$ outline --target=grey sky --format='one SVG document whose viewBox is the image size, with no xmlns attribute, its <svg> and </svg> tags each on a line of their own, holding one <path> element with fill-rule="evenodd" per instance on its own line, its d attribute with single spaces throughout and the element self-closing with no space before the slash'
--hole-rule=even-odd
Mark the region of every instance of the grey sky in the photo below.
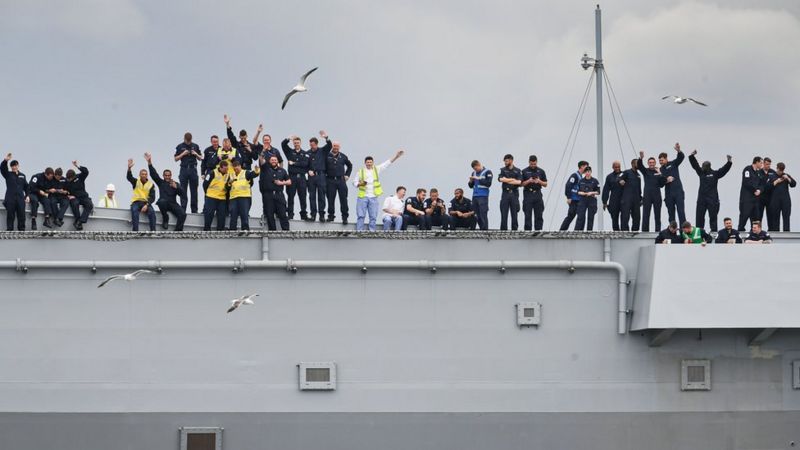
<svg viewBox="0 0 800 450">
<path fill-rule="evenodd" d="M 368 153 L 381 161 L 401 147 L 408 153 L 382 177 L 385 186 L 438 187 L 448 200 L 453 189 L 465 185 L 471 160 L 478 158 L 497 173 L 503 153 L 513 153 L 522 167 L 531 153 L 537 154 L 554 190 L 546 212 L 546 227 L 555 207 L 556 227 L 565 209 L 562 192 L 566 169 L 555 172 L 588 75 L 578 67 L 582 52 L 594 53 L 593 2 L 363 1 L 304 2 L 75 0 L 68 2 L 30 0 L 23 2 L 0 1 L 0 45 L 5 63 L 0 75 L 0 152 L 13 151 L 28 176 L 48 165 L 67 167 L 75 157 L 92 170 L 88 187 L 96 199 L 108 181 L 117 184 L 123 202 L 130 197 L 124 174 L 128 156 L 143 165 L 142 152 L 152 150 L 157 168 L 174 167 L 172 152 L 186 130 L 204 148 L 211 134 L 224 134 L 223 113 L 232 115 L 234 128 L 253 131 L 260 122 L 276 140 L 294 133 L 307 139 L 323 128 L 342 143 L 342 150 L 359 164 Z M 787 173 L 797 173 L 798 114 L 800 99 L 800 3 L 793 1 L 648 2 L 619 0 L 603 3 L 605 62 L 636 146 L 650 154 L 670 150 L 676 140 L 719 167 L 726 153 L 734 154 L 734 169 L 720 184 L 723 216 L 737 214 L 740 169 L 757 153 L 787 162 Z M 569 168 L 580 158 L 595 164 L 594 115 L 591 103 Z M 311 92 L 294 97 L 286 111 L 280 112 L 281 99 L 300 74 L 314 66 L 321 67 L 308 83 Z M 687 214 L 693 221 L 697 178 L 686 163 L 682 171 L 687 194 Z M 658 100 L 668 94 L 697 96 L 711 107 L 675 106 Z M 605 172 L 620 153 L 609 115 L 607 119 Z M 497 189 L 490 200 L 492 228 L 499 225 Z M 623 147 L 625 160 L 634 156 L 629 145 Z"/>
</svg>

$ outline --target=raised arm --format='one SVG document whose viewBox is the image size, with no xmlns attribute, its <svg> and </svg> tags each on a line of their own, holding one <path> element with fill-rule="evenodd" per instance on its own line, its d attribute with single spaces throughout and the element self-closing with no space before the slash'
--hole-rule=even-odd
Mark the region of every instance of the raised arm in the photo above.
<svg viewBox="0 0 800 450">
<path fill-rule="evenodd" d="M 252 141 L 253 146 L 254 145 L 257 145 L 260 136 L 263 131 L 263 124 L 259 124 L 256 130 L 256 133 Z"/>
<path fill-rule="evenodd" d="M 715 170 L 715 174 L 717 178 L 722 178 L 728 173 L 732 166 L 732 159 L 731 155 L 727 155 L 727 160 L 726 164 L 716 171 Z"/>
<path fill-rule="evenodd" d="M 134 163 L 133 159 L 129 159 L 127 165 L 127 169 L 126 178 L 133 188 L 135 188 L 136 184 L 136 178 L 133 177 L 132 173 L 132 169 L 134 165 Z"/>
<path fill-rule="evenodd" d="M 150 153 L 145 153 L 144 156 L 146 161 L 148 165 L 148 169 L 150 176 L 153 180 L 155 184 L 161 185 L 163 182 L 157 171 L 152 164 L 152 157 Z"/>
<path fill-rule="evenodd" d="M 702 176 L 702 170 L 695 156 L 697 151 L 696 150 L 692 152 L 689 157 L 689 161 L 691 166 L 697 174 L 698 176 Z"/>
</svg>

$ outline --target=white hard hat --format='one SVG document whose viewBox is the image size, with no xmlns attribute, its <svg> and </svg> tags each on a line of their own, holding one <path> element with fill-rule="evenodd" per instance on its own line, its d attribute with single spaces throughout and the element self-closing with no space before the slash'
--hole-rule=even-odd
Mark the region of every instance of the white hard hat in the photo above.
<svg viewBox="0 0 800 450">
<path fill-rule="evenodd" d="M 106 191 L 115 191 L 115 187 L 114 184 L 108 184 L 106 187 Z"/>
</svg>

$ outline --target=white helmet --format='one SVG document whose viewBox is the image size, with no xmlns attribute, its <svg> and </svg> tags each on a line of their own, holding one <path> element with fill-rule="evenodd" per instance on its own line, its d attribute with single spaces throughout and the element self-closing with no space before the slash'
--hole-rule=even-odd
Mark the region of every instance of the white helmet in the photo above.
<svg viewBox="0 0 800 450">
<path fill-rule="evenodd" d="M 114 191 L 115 193 L 115 188 L 114 184 L 108 184 L 106 187 L 106 191 Z"/>
</svg>

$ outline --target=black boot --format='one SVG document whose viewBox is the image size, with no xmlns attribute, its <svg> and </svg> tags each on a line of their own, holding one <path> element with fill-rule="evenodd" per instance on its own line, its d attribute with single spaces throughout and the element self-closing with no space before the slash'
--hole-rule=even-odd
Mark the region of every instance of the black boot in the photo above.
<svg viewBox="0 0 800 450">
<path fill-rule="evenodd" d="M 169 218 L 167 215 L 166 217 L 162 217 L 162 223 L 161 225 L 162 229 L 167 230 L 169 225 Z"/>
<path fill-rule="evenodd" d="M 79 231 L 83 230 L 83 226 L 80 220 L 75 220 L 74 224 L 74 228 Z"/>
<path fill-rule="evenodd" d="M 52 228 L 52 224 L 49 216 L 45 216 L 45 221 L 44 219 L 43 225 L 48 228 Z"/>
<path fill-rule="evenodd" d="M 37 224 L 35 216 L 34 218 L 31 218 L 31 229 L 32 231 L 36 231 L 37 229 Z"/>
</svg>

